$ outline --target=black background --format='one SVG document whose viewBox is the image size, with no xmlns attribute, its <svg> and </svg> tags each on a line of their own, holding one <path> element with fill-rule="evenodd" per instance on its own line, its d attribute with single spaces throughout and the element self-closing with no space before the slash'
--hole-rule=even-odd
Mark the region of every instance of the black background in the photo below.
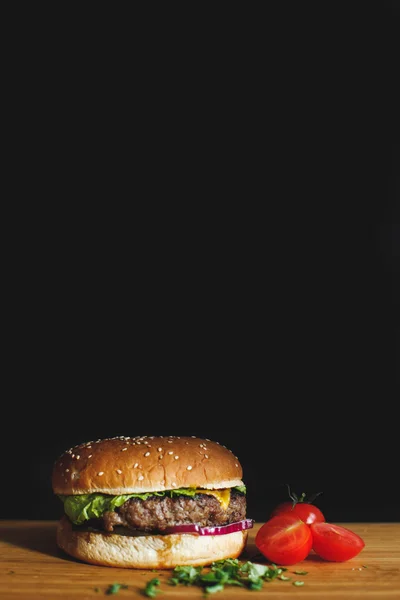
<svg viewBox="0 0 400 600">
<path fill-rule="evenodd" d="M 387 3 L 378 15 L 368 7 L 368 30 L 359 9 L 347 20 L 351 43 L 340 53 L 348 29 L 327 51 L 319 65 L 315 44 L 286 45 L 273 55 L 252 50 L 257 62 L 219 62 L 215 79 L 193 66 L 181 96 L 171 70 L 154 95 L 141 88 L 138 108 L 122 107 L 99 129 L 101 110 L 88 100 L 95 85 L 91 79 L 76 111 L 83 117 L 75 127 L 70 108 L 56 118 L 56 132 L 31 131 L 33 116 L 20 114 L 22 138 L 26 140 L 13 187 L 16 200 L 6 222 L 3 279 L 3 346 L 2 443 L 0 518 L 56 519 L 61 508 L 51 489 L 51 467 L 58 454 L 78 442 L 117 435 L 197 435 L 220 441 L 240 456 L 248 491 L 248 515 L 263 521 L 277 502 L 286 498 L 285 482 L 298 492 L 324 492 L 317 501 L 330 521 L 400 521 L 397 410 L 400 388 L 400 224 L 399 151 L 391 108 L 397 71 L 392 69 L 395 5 Z M 28 189 L 50 201 L 18 204 Z M 46 169 L 37 159 L 37 140 L 42 138 Z M 160 79 L 166 70 L 156 61 Z"/>
<path fill-rule="evenodd" d="M 399 520 L 397 407 L 399 387 L 399 293 L 400 227 L 394 223 L 362 221 L 325 228 L 322 221 L 308 226 L 287 220 L 272 225 L 263 211 L 257 214 L 242 208 L 248 224 L 262 220 L 263 227 L 243 240 L 240 229 L 218 235 L 228 214 L 224 212 L 212 246 L 203 229 L 194 240 L 163 240 L 161 248 L 149 242 L 149 252 L 156 252 L 152 264 L 138 265 L 134 253 L 130 263 L 107 265 L 107 256 L 98 264 L 99 249 L 85 270 L 83 254 L 72 258 L 81 268 L 67 273 L 71 255 L 57 268 L 54 289 L 37 287 L 37 272 L 25 289 L 13 321 L 13 339 L 9 348 L 12 381 L 3 422 L 3 468 L 5 493 L 0 496 L 2 518 L 57 518 L 61 509 L 50 488 L 51 467 L 57 455 L 77 442 L 117 435 L 197 435 L 214 439 L 234 450 L 241 460 L 248 489 L 249 515 L 259 520 L 265 519 L 276 502 L 286 498 L 286 481 L 298 492 L 324 492 L 318 502 L 331 521 Z M 387 150 L 371 178 L 383 199 L 394 199 L 399 190 L 391 165 L 398 164 L 398 150 Z M 178 247 L 172 257 L 168 244 Z"/>
</svg>

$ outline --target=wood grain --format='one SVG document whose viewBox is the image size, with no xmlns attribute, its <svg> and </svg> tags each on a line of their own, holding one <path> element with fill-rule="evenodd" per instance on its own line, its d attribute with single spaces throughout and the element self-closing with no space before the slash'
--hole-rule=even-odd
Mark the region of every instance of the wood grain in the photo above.
<svg viewBox="0 0 400 600">
<path fill-rule="evenodd" d="M 43 598 L 57 600 L 67 599 L 80 600 L 103 597 L 108 586 L 115 582 L 127 584 L 130 588 L 119 591 L 117 599 L 144 598 L 142 591 L 147 580 L 159 576 L 163 593 L 157 596 L 160 600 L 176 598 L 203 598 L 200 588 L 172 587 L 165 583 L 171 572 L 118 569 L 93 566 L 78 562 L 59 551 L 55 543 L 55 522 L 1 521 L 0 526 L 0 600 L 16 599 L 33 600 Z M 338 599 L 400 599 L 400 523 L 364 524 L 343 524 L 359 534 L 366 541 L 366 547 L 358 557 L 346 563 L 331 563 L 320 560 L 314 555 L 289 570 L 303 569 L 309 572 L 307 576 L 292 576 L 305 582 L 303 587 L 296 588 L 290 582 L 276 581 L 265 583 L 261 592 L 251 592 L 234 586 L 211 597 L 223 600 L 229 597 L 233 600 L 297 598 L 301 600 Z M 259 525 L 251 531 L 245 558 L 255 556 L 254 537 Z"/>
</svg>

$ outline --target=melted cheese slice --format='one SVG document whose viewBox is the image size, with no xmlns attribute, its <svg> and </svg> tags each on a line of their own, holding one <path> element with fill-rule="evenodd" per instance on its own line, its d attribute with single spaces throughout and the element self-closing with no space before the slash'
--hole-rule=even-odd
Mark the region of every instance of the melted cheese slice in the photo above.
<svg viewBox="0 0 400 600">
<path fill-rule="evenodd" d="M 204 494 L 211 495 L 218 499 L 219 503 L 220 501 L 221 507 L 226 511 L 228 507 L 230 502 L 230 489 L 228 488 L 229 489 L 218 490 L 214 490 L 196 489 L 196 493 L 199 494 Z"/>
</svg>

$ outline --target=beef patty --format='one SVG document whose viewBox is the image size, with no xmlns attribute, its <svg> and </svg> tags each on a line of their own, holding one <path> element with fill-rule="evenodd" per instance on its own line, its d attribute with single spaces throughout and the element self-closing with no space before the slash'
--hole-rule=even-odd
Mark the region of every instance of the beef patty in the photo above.
<svg viewBox="0 0 400 600">
<path fill-rule="evenodd" d="M 165 497 L 152 496 L 144 500 L 133 498 L 127 501 L 116 511 L 103 513 L 102 525 L 105 530 L 111 532 L 115 526 L 121 525 L 135 530 L 146 531 L 162 531 L 169 527 L 186 524 L 197 524 L 202 527 L 223 525 L 246 519 L 246 497 L 232 489 L 228 508 L 224 510 L 216 497 L 204 494 L 198 494 L 192 497 L 184 496 Z"/>
</svg>

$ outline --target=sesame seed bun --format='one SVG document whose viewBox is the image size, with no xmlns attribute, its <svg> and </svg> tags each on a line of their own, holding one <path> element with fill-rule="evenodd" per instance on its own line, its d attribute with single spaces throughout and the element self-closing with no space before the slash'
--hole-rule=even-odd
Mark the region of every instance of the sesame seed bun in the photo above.
<svg viewBox="0 0 400 600">
<path fill-rule="evenodd" d="M 192 565 L 197 566 L 210 564 L 214 561 L 238 557 L 244 549 L 247 538 L 247 531 L 240 531 L 220 536 L 200 536 L 188 534 L 158 535 L 120 535 L 108 533 L 81 531 L 74 530 L 68 519 L 64 516 L 58 524 L 57 533 L 57 545 L 70 555 L 76 558 L 92 564 L 114 567 L 150 569 L 154 568 L 161 569 L 173 568 L 178 565 Z"/>
<path fill-rule="evenodd" d="M 78 445 L 64 453 L 54 464 L 52 481 L 54 493 L 64 495 L 85 494 L 94 492 L 115 495 L 168 490 L 185 487 L 196 487 L 208 489 L 216 489 L 229 488 L 242 485 L 242 468 L 238 460 L 231 451 L 216 442 L 194 437 L 144 437 L 127 437 L 99 440 Z"/>
</svg>

